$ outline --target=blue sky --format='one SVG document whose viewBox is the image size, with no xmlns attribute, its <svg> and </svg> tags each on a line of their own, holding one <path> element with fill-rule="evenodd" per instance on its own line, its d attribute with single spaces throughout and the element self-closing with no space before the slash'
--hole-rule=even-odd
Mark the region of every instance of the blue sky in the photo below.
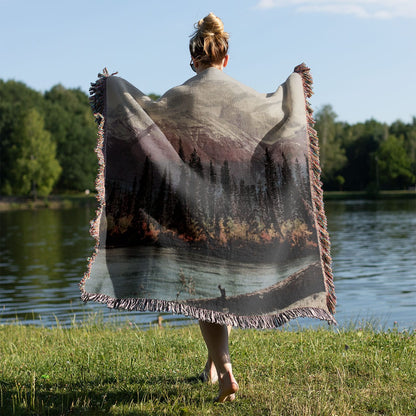
<svg viewBox="0 0 416 416">
<path fill-rule="evenodd" d="M 314 95 L 311 100 L 315 111 L 325 104 L 331 104 L 338 115 L 338 120 L 354 123 L 374 118 L 379 121 L 390 123 L 398 119 L 409 123 L 416 114 L 415 98 L 416 94 L 416 0 L 223 0 L 219 1 L 157 0 L 72 0 L 67 2 L 56 0 L 0 0 L 0 79 L 16 79 L 39 91 L 47 90 L 57 83 L 87 91 L 90 83 L 104 66 L 122 76 L 146 93 L 153 92 L 161 94 L 171 87 L 180 84 L 193 75 L 189 67 L 188 41 L 195 21 L 212 11 L 223 19 L 226 29 L 230 34 L 230 59 L 226 73 L 261 92 L 274 91 L 289 75 L 296 65 L 304 61 L 311 69 L 314 80 Z"/>
</svg>

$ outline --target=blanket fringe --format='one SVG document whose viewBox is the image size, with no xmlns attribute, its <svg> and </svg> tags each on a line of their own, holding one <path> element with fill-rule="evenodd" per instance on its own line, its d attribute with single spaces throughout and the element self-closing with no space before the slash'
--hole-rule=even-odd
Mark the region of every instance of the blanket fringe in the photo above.
<svg viewBox="0 0 416 416">
<path fill-rule="evenodd" d="M 122 309 L 130 311 L 155 312 L 162 312 L 179 314 L 208 322 L 237 327 L 244 329 L 271 329 L 280 327 L 292 319 L 303 317 L 306 318 L 314 318 L 327 321 L 330 324 L 336 324 L 334 317 L 325 310 L 318 308 L 296 308 L 272 315 L 263 315 L 245 316 L 237 315 L 204 309 L 182 303 L 171 301 L 144 298 L 140 299 L 133 298 L 115 299 L 103 294 L 90 294 L 83 292 L 81 297 L 83 301 L 94 301 L 105 304 L 112 309 Z"/>
<path fill-rule="evenodd" d="M 294 68 L 294 72 L 298 73 L 302 78 L 304 90 L 309 140 L 310 147 L 309 158 L 310 171 L 312 178 L 312 185 L 311 189 L 319 239 L 319 244 L 321 255 L 321 261 L 324 272 L 327 297 L 327 306 L 330 312 L 334 315 L 335 311 L 336 300 L 332 268 L 332 260 L 330 252 L 330 244 L 329 235 L 327 229 L 327 221 L 324 209 L 322 183 L 320 179 L 321 171 L 319 160 L 319 142 L 317 132 L 314 128 L 315 121 L 313 117 L 313 111 L 308 100 L 313 94 L 312 88 L 313 82 L 309 68 L 303 63 Z"/>
<path fill-rule="evenodd" d="M 90 234 L 95 240 L 95 246 L 92 256 L 88 258 L 88 264 L 87 269 L 79 285 L 83 296 L 85 292 L 84 288 L 85 282 L 89 277 L 91 272 L 91 268 L 98 253 L 99 247 L 99 240 L 100 218 L 105 209 L 105 169 L 104 146 L 104 131 L 105 119 L 103 115 L 104 113 L 105 99 L 105 82 L 106 78 L 117 73 L 109 74 L 107 68 L 103 68 L 103 73 L 98 74 L 98 79 L 95 83 L 91 83 L 90 92 L 90 105 L 93 111 L 96 123 L 98 124 L 97 143 L 95 150 L 97 156 L 99 168 L 95 182 L 95 186 L 97 191 L 97 195 L 98 207 L 95 213 L 95 217 L 90 223 Z"/>
</svg>

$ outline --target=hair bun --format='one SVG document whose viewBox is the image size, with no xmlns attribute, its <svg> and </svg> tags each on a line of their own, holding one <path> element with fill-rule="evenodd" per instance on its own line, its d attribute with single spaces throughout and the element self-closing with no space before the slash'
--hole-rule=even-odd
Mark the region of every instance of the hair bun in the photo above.
<svg viewBox="0 0 416 416">
<path fill-rule="evenodd" d="M 220 18 L 219 18 L 211 12 L 204 18 L 199 20 L 197 24 L 197 28 L 203 36 L 207 36 L 224 35 L 224 27 L 223 23 Z M 228 38 L 228 34 L 227 35 Z"/>
</svg>

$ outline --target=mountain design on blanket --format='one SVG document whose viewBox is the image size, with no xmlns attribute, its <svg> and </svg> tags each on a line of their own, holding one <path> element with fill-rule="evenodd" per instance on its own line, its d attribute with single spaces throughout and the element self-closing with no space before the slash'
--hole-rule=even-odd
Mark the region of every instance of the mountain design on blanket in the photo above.
<svg viewBox="0 0 416 416">
<path fill-rule="evenodd" d="M 317 157 L 317 139 L 312 128 L 313 119 L 304 95 L 310 93 L 309 69 L 301 65 L 273 94 L 261 94 L 212 67 L 179 86 L 171 89 L 155 102 L 123 79 L 105 74 L 92 86 L 92 103 L 101 127 L 97 150 L 101 163 L 98 185 L 100 206 L 92 231 L 97 240 L 97 246 L 81 285 L 82 299 L 102 302 L 112 307 L 134 310 L 172 311 L 215 322 L 248 327 L 275 327 L 297 316 L 315 317 L 333 322 L 335 300 L 319 176 L 319 161 Z"/>
</svg>

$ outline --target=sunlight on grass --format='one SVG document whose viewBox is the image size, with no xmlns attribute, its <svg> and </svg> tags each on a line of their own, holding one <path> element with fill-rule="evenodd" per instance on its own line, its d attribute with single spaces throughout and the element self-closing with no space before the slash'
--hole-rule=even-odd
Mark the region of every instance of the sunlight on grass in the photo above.
<svg viewBox="0 0 416 416">
<path fill-rule="evenodd" d="M 220 413 L 226 415 L 368 415 L 372 414 L 399 415 L 415 415 L 416 403 L 416 335 L 414 331 L 376 331 L 370 324 L 337 329 L 297 329 L 293 327 L 273 331 L 233 330 L 230 339 L 230 348 L 236 377 L 241 385 L 236 402 L 218 406 L 212 402 L 218 387 L 202 384 L 196 377 L 203 367 L 207 352 L 197 326 L 142 330 L 130 322 L 103 322 L 100 316 L 92 316 L 81 324 L 74 321 L 70 328 L 64 328 L 57 322 L 54 328 L 18 325 L 0 325 L 0 414 L 11 415 L 42 414 L 54 415 L 71 414 L 133 415 L 137 414 L 156 415 L 214 415 Z"/>
</svg>

